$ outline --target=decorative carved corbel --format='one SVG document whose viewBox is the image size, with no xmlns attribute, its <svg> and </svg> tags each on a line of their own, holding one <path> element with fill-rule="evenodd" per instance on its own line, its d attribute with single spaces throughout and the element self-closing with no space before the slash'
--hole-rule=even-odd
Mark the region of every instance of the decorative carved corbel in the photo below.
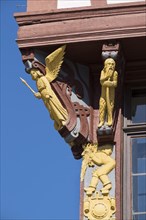
<svg viewBox="0 0 146 220">
<path fill-rule="evenodd" d="M 24 63 L 28 60 L 33 61 L 34 59 L 34 53 L 33 49 L 29 48 L 25 48 L 27 49 L 21 49 L 22 59 L 22 60 Z"/>
<path fill-rule="evenodd" d="M 73 154 L 76 159 L 80 159 L 83 150 L 82 146 L 89 140 L 89 136 L 90 112 L 90 99 L 88 98 L 89 94 L 89 89 L 88 80 L 86 80 L 81 76 L 82 71 L 82 67 L 80 64 L 76 64 L 64 58 L 65 50 L 66 46 L 62 46 L 44 58 L 44 62 L 40 62 L 36 57 L 40 57 L 40 53 L 36 56 L 36 51 L 32 53 L 32 50 L 24 50 L 22 54 L 22 58 L 26 68 L 26 72 L 31 74 L 33 80 L 35 80 L 38 91 L 37 93 L 33 92 L 36 98 L 44 100 L 43 101 L 50 114 L 50 116 L 54 121 L 54 127 L 71 147 Z M 86 75 L 89 75 L 88 67 L 83 67 L 86 68 Z M 24 83 L 30 88 L 26 82 Z M 46 65 L 42 64 L 46 63 Z"/>
<path fill-rule="evenodd" d="M 117 59 L 119 55 L 120 50 L 120 46 L 119 42 L 113 41 L 109 41 L 111 42 L 105 42 L 107 43 L 103 44 L 102 49 L 102 58 L 104 61 L 109 58 L 111 58 L 115 60 L 117 60 Z"/>
</svg>

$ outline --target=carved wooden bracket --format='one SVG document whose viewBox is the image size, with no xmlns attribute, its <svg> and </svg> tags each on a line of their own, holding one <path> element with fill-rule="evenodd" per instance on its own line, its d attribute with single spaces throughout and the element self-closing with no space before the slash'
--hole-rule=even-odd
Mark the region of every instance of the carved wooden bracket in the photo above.
<svg viewBox="0 0 146 220">
<path fill-rule="evenodd" d="M 117 114 L 118 108 L 114 108 L 113 115 L 113 123 L 110 128 L 106 128 L 98 129 L 98 110 L 99 96 L 100 87 L 98 75 L 92 75 L 88 66 L 84 66 L 73 62 L 65 58 L 60 71 L 58 77 L 50 83 L 52 89 L 58 98 L 62 105 L 66 110 L 68 114 L 68 118 L 65 125 L 60 129 L 58 131 L 59 133 L 70 146 L 74 156 L 77 159 L 81 159 L 83 150 L 83 145 L 89 143 L 99 143 L 99 145 L 106 143 L 114 144 L 114 136 L 117 120 Z M 41 62 L 35 57 L 36 52 L 31 49 L 22 50 L 22 59 L 26 67 L 26 71 L 29 72 L 33 68 L 38 70 L 44 75 L 46 74 L 45 65 Z M 119 61 L 120 47 L 119 43 L 115 42 L 109 43 L 109 42 L 103 45 L 102 50 L 102 56 L 103 60 L 104 60 L 110 57 L 115 60 L 119 69 Z M 116 89 L 116 98 L 119 90 L 121 78 L 121 74 L 118 69 L 119 74 L 118 77 L 118 85 Z M 117 97 L 115 101 L 115 107 L 117 104 Z"/>
<path fill-rule="evenodd" d="M 25 48 L 27 49 L 23 49 L 21 50 L 22 56 L 22 60 L 24 63 L 28 60 L 32 60 L 33 62 L 34 58 L 34 54 L 33 49 L 27 48 L 29 49 Z"/>
</svg>

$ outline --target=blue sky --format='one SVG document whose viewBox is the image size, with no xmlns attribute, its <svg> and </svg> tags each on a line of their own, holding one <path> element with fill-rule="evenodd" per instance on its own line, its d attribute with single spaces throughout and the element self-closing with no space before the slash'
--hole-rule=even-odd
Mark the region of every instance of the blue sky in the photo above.
<svg viewBox="0 0 146 220">
<path fill-rule="evenodd" d="M 75 160 L 72 155 L 71 151 L 69 147 L 55 130 L 53 126 L 53 121 L 50 120 L 49 115 L 42 102 L 42 101 L 35 99 L 31 92 L 25 86 L 20 80 L 19 77 L 26 79 L 29 84 L 36 90 L 35 84 L 31 79 L 29 75 L 25 73 L 23 64 L 21 60 L 21 55 L 15 41 L 17 35 L 18 25 L 13 17 L 13 13 L 26 10 L 26 0 L 1 0 L 1 60 L 0 67 L 1 65 L 1 161 L 1 220 L 22 220 L 38 219 L 57 220 L 75 220 L 79 219 L 79 194 L 80 172 L 81 160 Z"/>
</svg>

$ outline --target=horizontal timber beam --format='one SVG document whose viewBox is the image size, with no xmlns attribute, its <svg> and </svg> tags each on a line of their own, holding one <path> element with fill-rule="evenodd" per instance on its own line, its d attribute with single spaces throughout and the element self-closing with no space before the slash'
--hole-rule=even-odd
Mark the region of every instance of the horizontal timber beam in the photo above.
<svg viewBox="0 0 146 220">
<path fill-rule="evenodd" d="M 23 48 L 30 47 L 51 45 L 77 42 L 90 41 L 104 40 L 109 39 L 120 39 L 125 38 L 145 36 L 145 17 L 146 5 L 144 3 L 137 5 L 133 5 L 114 7 L 94 8 L 94 7 L 89 8 L 61 10 L 57 10 L 52 12 L 34 12 L 18 13 L 14 15 L 19 26 L 17 43 L 18 43 L 19 48 Z"/>
</svg>

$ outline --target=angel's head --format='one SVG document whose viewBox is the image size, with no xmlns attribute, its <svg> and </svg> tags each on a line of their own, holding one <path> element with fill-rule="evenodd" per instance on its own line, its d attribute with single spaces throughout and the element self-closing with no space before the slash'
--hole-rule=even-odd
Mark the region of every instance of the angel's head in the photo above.
<svg viewBox="0 0 146 220">
<path fill-rule="evenodd" d="M 40 77 L 44 75 L 40 72 L 40 70 L 33 68 L 30 70 L 30 73 L 32 77 L 33 80 L 36 80 Z"/>
<path fill-rule="evenodd" d="M 32 62 L 28 60 L 25 64 L 26 68 L 25 69 L 28 74 L 31 74 L 33 80 L 38 80 L 36 79 L 46 74 L 45 69 L 45 65 L 44 65 L 38 61 L 36 60 L 32 61 Z"/>
</svg>

